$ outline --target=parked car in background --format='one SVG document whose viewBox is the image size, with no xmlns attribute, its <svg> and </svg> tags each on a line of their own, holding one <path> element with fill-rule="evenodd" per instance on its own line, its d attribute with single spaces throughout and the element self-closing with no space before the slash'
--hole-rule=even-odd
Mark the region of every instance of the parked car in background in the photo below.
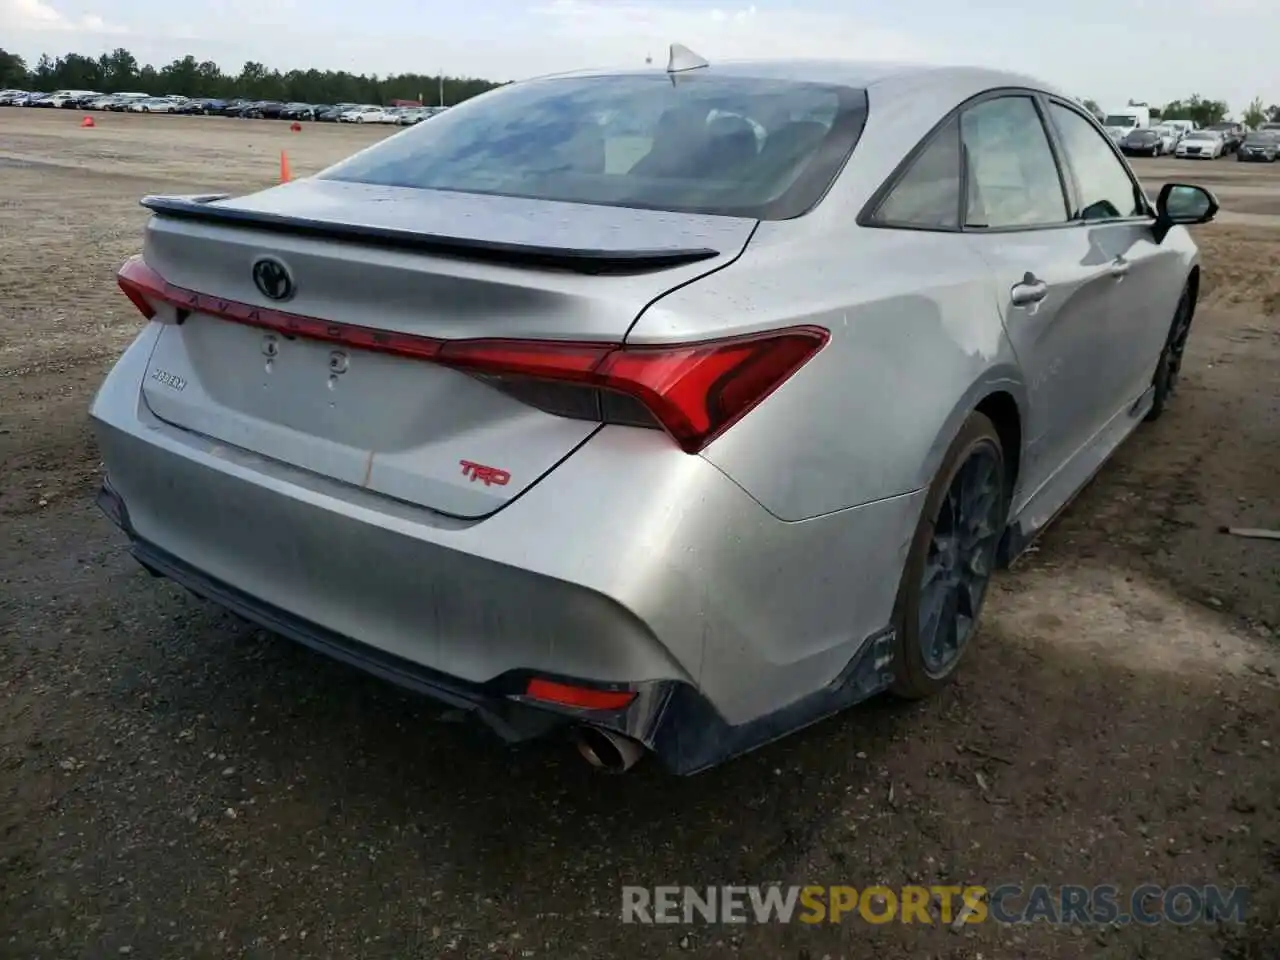
<svg viewBox="0 0 1280 960">
<path fill-rule="evenodd" d="M 30 95 L 29 92 L 17 89 L 8 89 L 4 90 L 0 90 L 0 106 L 12 106 L 17 105 L 20 100 L 24 101 Z"/>
<path fill-rule="evenodd" d="M 1151 127 L 1159 135 L 1161 140 L 1162 152 L 1166 154 L 1172 154 L 1183 135 L 1183 131 L 1174 125 L 1161 123 Z"/>
<path fill-rule="evenodd" d="M 114 94 L 111 102 L 107 104 L 106 109 L 112 112 L 124 112 L 128 110 L 130 105 L 142 100 L 151 99 L 150 95 L 138 92 L 126 92 Z"/>
<path fill-rule="evenodd" d="M 1218 202 L 1202 187 L 1166 184 L 1153 205 L 1099 123 L 1067 94 L 1002 71 L 785 61 L 705 65 L 686 83 L 655 82 L 655 69 L 517 81 L 310 177 L 241 197 L 152 197 L 143 255 L 124 264 L 117 281 L 146 324 L 102 384 L 90 411 L 106 475 L 98 503 L 126 535 L 140 565 L 261 625 L 462 708 L 513 740 L 571 730 L 589 763 L 621 771 L 650 751 L 680 774 L 705 769 L 884 691 L 915 700 L 943 690 L 973 646 L 994 569 L 1019 555 L 1138 427 L 1167 411 L 1201 290 L 1201 259 L 1187 225 L 1211 221 Z M 641 139 L 637 160 L 609 168 L 605 158 Z"/>
<path fill-rule="evenodd" d="M 131 101 L 127 108 L 129 112 L 150 113 L 175 113 L 179 108 L 179 104 L 167 98 L 150 97 Z"/>
<path fill-rule="evenodd" d="M 48 106 L 60 108 L 76 108 L 81 99 L 101 96 L 101 92 L 84 90 L 63 90 L 52 93 L 48 101 Z"/>
<path fill-rule="evenodd" d="M 231 115 L 244 119 L 278 119 L 284 106 L 283 102 L 266 100 L 268 101 L 252 101 L 244 103 L 238 106 Z"/>
<path fill-rule="evenodd" d="M 1236 154 L 1237 160 L 1243 162 L 1262 162 L 1275 163 L 1280 155 L 1280 127 L 1273 129 L 1261 129 L 1248 133 Z"/>
<path fill-rule="evenodd" d="M 220 112 L 225 105 L 225 101 L 211 98 L 193 98 L 177 103 L 176 112 L 187 115 L 206 115 Z"/>
<path fill-rule="evenodd" d="M 299 102 L 286 103 L 278 115 L 281 120 L 300 120 L 311 121 L 315 119 L 318 112 L 326 108 L 325 106 Z"/>
<path fill-rule="evenodd" d="M 1179 140 L 1188 133 L 1198 128 L 1197 124 L 1193 121 L 1188 119 L 1168 119 L 1161 121 L 1161 124 L 1175 128 L 1178 132 Z"/>
<path fill-rule="evenodd" d="M 431 115 L 428 108 L 418 107 L 416 108 L 406 108 L 400 111 L 396 119 L 396 123 L 401 126 L 411 126 L 421 122 L 426 119 Z"/>
<path fill-rule="evenodd" d="M 1225 142 L 1222 132 L 1214 129 L 1205 129 L 1191 131 L 1181 140 L 1175 150 L 1176 158 L 1197 159 L 1217 159 L 1226 153 Z"/>
<path fill-rule="evenodd" d="M 1158 157 L 1165 153 L 1165 138 L 1153 128 L 1135 128 L 1118 141 L 1120 148 L 1126 155 Z"/>
<path fill-rule="evenodd" d="M 259 119 L 279 119 L 282 111 L 286 105 L 282 102 L 269 100 L 257 102 L 249 111 L 241 114 L 241 117 Z"/>
<path fill-rule="evenodd" d="M 359 106 L 358 104 L 344 103 L 339 103 L 331 106 L 319 112 L 316 119 L 323 122 L 338 122 L 345 113 Z"/>
<path fill-rule="evenodd" d="M 1223 140 L 1223 154 L 1229 154 L 1234 153 L 1243 141 L 1245 134 L 1244 124 L 1230 121 L 1224 121 L 1219 123 L 1209 125 L 1205 129 L 1220 133 Z"/>
<path fill-rule="evenodd" d="M 340 122 L 349 123 L 395 123 L 395 117 L 382 107 L 366 105 L 346 111 L 339 118 Z"/>
</svg>

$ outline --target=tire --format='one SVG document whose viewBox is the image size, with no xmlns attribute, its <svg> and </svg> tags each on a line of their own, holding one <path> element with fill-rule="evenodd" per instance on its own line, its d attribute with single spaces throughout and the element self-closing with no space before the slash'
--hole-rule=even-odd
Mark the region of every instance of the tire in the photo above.
<svg viewBox="0 0 1280 960">
<path fill-rule="evenodd" d="M 976 631 L 1009 509 L 1010 490 L 1001 441 L 990 419 L 977 411 L 969 416 L 946 454 L 928 492 L 910 546 L 895 606 L 894 695 L 906 699 L 920 699 L 936 692 L 953 679 Z M 969 562 L 963 564 L 964 554 L 947 549 L 957 542 L 947 536 L 958 520 L 957 538 L 968 543 Z M 922 605 L 928 601 L 940 610 L 937 627 L 929 629 L 929 619 L 922 623 Z M 937 657 L 940 648 L 934 641 L 939 629 L 955 640 L 954 650 Z M 958 488 L 963 485 L 979 491 L 973 496 L 961 497 Z M 967 625 L 953 603 L 967 605 Z M 926 639 L 932 652 L 925 656 Z M 933 574 L 926 585 L 926 573 Z"/>
<path fill-rule="evenodd" d="M 1181 295 L 1163 347 L 1160 354 L 1152 383 L 1155 389 L 1151 408 L 1144 419 L 1149 422 L 1159 419 L 1165 411 L 1170 397 L 1174 394 L 1194 313 L 1194 304 L 1189 286 L 1185 286 Z"/>
</svg>

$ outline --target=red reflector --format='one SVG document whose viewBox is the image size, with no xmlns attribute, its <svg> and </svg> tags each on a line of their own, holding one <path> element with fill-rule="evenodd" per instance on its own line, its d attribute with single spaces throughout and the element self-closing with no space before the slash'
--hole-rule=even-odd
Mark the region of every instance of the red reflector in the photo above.
<svg viewBox="0 0 1280 960">
<path fill-rule="evenodd" d="M 635 691 L 609 691 L 569 685 L 547 680 L 534 678 L 530 680 L 526 692 L 529 698 L 576 708 L 603 710 L 620 709 L 630 704 L 636 697 Z"/>
<path fill-rule="evenodd" d="M 538 340 L 482 339 L 450 341 L 323 320 L 246 304 L 178 288 L 136 257 L 123 264 L 118 277 L 121 288 L 149 319 L 156 313 L 148 301 L 157 299 L 191 311 L 286 334 L 437 363 L 476 374 L 581 384 L 627 395 L 642 403 L 686 452 L 697 453 L 774 391 L 826 344 L 830 333 L 821 327 L 801 326 L 756 335 L 684 344 L 646 346 Z"/>
</svg>

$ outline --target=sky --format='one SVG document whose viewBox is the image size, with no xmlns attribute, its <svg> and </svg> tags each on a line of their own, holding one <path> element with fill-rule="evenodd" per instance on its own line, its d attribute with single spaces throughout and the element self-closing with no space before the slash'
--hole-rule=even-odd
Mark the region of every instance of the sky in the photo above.
<svg viewBox="0 0 1280 960">
<path fill-rule="evenodd" d="M 1227 101 L 1237 113 L 1255 96 L 1280 104 L 1280 1 L 1271 0 L 973 0 L 955 3 L 939 0 L 509 0 L 182 0 L 0 0 L 0 45 L 33 63 L 42 52 L 96 54 L 123 45 L 156 67 L 189 53 L 234 72 L 248 59 L 282 70 L 313 67 L 377 73 L 413 72 L 510 80 L 571 69 L 663 63 L 669 43 L 684 43 L 711 61 L 795 56 L 972 64 L 1028 72 L 1107 109 L 1133 98 L 1156 105 L 1194 94 Z"/>
</svg>

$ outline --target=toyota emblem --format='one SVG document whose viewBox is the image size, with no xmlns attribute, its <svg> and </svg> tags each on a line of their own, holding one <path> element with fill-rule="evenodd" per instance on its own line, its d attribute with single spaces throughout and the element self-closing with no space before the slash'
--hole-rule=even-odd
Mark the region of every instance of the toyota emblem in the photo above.
<svg viewBox="0 0 1280 960">
<path fill-rule="evenodd" d="M 281 301 L 289 299 L 295 292 L 294 282 L 288 269 L 280 260 L 270 257 L 257 259 L 253 266 L 252 273 L 255 284 L 262 294 L 272 300 Z"/>
</svg>

